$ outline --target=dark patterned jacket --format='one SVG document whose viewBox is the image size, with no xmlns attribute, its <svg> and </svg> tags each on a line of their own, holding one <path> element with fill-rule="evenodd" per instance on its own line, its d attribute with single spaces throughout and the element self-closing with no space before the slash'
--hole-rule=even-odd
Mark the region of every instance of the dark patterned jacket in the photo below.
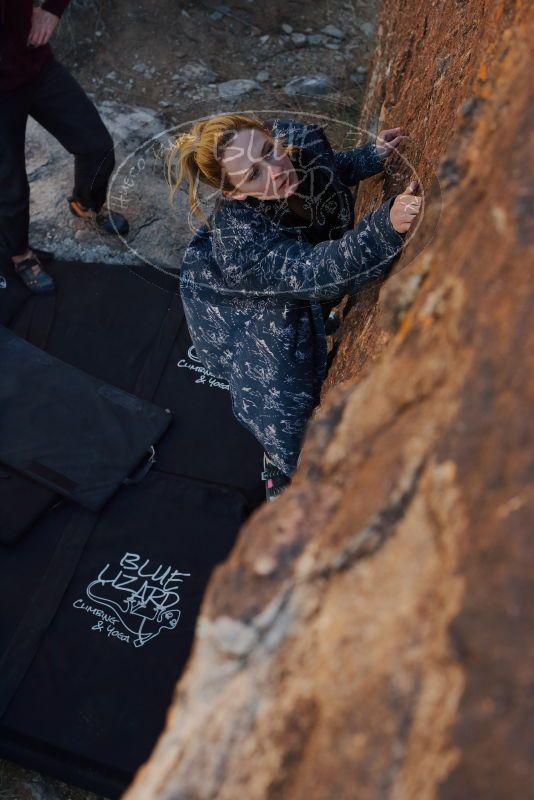
<svg viewBox="0 0 534 800">
<path fill-rule="evenodd" d="M 348 187 L 383 170 L 373 141 L 360 148 L 338 152 L 333 151 L 321 126 L 276 118 L 267 122 L 274 136 L 301 149 L 290 158 L 301 179 L 298 190 L 313 218 L 310 224 L 293 213 L 285 200 L 233 200 L 221 195 L 206 223 L 197 230 L 184 253 L 180 282 L 186 319 L 198 357 L 212 374 L 228 382 L 234 414 L 252 432 L 276 466 L 289 476 L 295 471 L 307 422 L 320 397 L 320 389 L 327 370 L 327 346 L 321 302 L 340 300 L 347 293 L 353 294 L 370 281 L 385 276 L 405 241 L 391 226 L 389 212 L 393 197 L 354 226 L 354 199 Z"/>
</svg>

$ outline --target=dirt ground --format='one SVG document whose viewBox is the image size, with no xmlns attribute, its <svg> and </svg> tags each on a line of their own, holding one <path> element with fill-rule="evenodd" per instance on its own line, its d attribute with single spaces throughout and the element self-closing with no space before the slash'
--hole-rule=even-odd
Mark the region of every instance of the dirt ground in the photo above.
<svg viewBox="0 0 534 800">
<path fill-rule="evenodd" d="M 250 0 L 225 0 L 225 6 L 214 1 L 192 2 L 168 0 L 73 0 L 63 19 L 54 41 L 55 54 L 73 73 L 99 106 L 113 100 L 132 108 L 153 109 L 162 125 L 170 126 L 223 110 L 247 109 L 317 115 L 334 120 L 357 123 L 376 35 L 378 0 L 271 0 L 261 3 Z M 0 762 L 0 800 L 98 800 L 95 795 L 4 762 Z M 287 84 L 296 78 L 319 75 L 319 90 L 286 91 Z M 31 192 L 39 198 L 39 183 L 34 183 Z M 254 83 L 228 85 L 228 81 L 249 81 Z M 353 142 L 337 141 L 337 146 L 349 146 Z"/>
<path fill-rule="evenodd" d="M 203 106 L 211 106 L 219 97 L 218 84 L 232 80 L 255 80 L 261 85 L 261 93 L 253 92 L 246 97 L 252 101 L 272 99 L 285 109 L 325 108 L 325 98 L 288 97 L 282 89 L 292 78 L 322 72 L 331 78 L 337 101 L 351 121 L 355 121 L 365 85 L 366 69 L 374 45 L 378 0 L 283 0 L 272 0 L 262 3 L 251 0 L 228 0 L 225 6 L 211 0 L 184 2 L 177 0 L 113 0 L 77 0 L 65 13 L 55 51 L 97 100 L 120 98 L 124 102 L 161 109 L 176 122 L 184 116 L 198 116 Z M 321 32 L 328 24 L 337 28 L 341 36 Z"/>
</svg>

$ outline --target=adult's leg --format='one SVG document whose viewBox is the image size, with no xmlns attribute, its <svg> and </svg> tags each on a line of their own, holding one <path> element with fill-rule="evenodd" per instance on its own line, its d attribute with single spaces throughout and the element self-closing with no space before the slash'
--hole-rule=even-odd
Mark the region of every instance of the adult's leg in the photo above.
<svg viewBox="0 0 534 800">
<path fill-rule="evenodd" d="M 79 84 L 59 62 L 52 60 L 50 64 L 43 70 L 35 89 L 29 111 L 30 115 L 53 135 L 75 158 L 75 170 L 73 196 L 84 208 L 98 211 L 105 202 L 107 187 L 115 163 L 113 141 L 96 108 Z"/>
<path fill-rule="evenodd" d="M 47 293 L 54 290 L 53 280 L 41 267 L 40 261 L 30 249 L 28 241 L 29 217 L 29 188 L 25 165 L 25 134 L 31 94 L 31 83 L 14 91 L 0 93 L 0 257 L 7 262 L 11 262 L 19 277 L 30 291 L 38 293 Z"/>
<path fill-rule="evenodd" d="M 15 91 L 0 93 L 0 253 L 4 259 L 24 255 L 28 249 L 29 205 L 29 188 L 25 165 L 25 135 L 29 104 L 28 93 L 25 87 Z"/>
</svg>

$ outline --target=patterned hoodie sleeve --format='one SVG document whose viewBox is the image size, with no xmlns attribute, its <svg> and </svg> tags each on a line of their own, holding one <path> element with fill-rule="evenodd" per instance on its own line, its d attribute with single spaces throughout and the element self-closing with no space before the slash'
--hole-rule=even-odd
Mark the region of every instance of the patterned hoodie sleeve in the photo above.
<svg viewBox="0 0 534 800">
<path fill-rule="evenodd" d="M 375 211 L 364 217 L 354 228 L 349 230 L 339 239 L 323 241 L 315 245 L 310 244 L 301 232 L 288 230 L 277 226 L 260 214 L 251 217 L 247 210 L 236 208 L 237 201 L 218 219 L 219 223 L 214 233 L 213 251 L 225 282 L 234 295 L 257 296 L 276 296 L 282 299 L 333 299 L 344 293 L 354 293 L 363 285 L 387 274 L 394 259 L 400 254 L 405 239 L 391 225 L 389 213 L 394 198 L 390 198 Z"/>
<path fill-rule="evenodd" d="M 332 150 L 330 143 L 323 128 L 316 124 L 310 124 L 306 126 L 308 140 L 312 145 L 320 147 L 323 152 L 331 152 L 339 180 L 347 186 L 355 186 L 358 182 L 383 171 L 383 160 L 379 155 L 374 141 L 370 141 L 363 146 L 342 151 Z"/>
<path fill-rule="evenodd" d="M 376 146 L 374 142 L 369 142 L 362 147 L 339 151 L 334 151 L 334 155 L 337 173 L 341 182 L 348 186 L 355 186 L 359 181 L 370 177 L 383 171 L 383 160 L 379 155 Z"/>
</svg>

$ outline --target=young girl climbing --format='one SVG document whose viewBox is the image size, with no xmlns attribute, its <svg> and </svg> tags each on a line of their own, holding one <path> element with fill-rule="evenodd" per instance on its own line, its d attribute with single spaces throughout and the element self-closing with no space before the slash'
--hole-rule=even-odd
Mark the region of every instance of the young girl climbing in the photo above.
<svg viewBox="0 0 534 800">
<path fill-rule="evenodd" d="M 187 178 L 190 209 L 203 220 L 186 249 L 181 267 L 180 284 L 186 319 L 197 355 L 210 372 L 228 382 L 234 414 L 255 436 L 265 450 L 263 478 L 267 500 L 274 500 L 290 481 L 297 466 L 305 427 L 320 397 L 320 389 L 327 370 L 327 347 L 325 321 L 331 308 L 346 295 L 385 275 L 403 247 L 404 237 L 419 213 L 421 201 L 414 181 L 402 194 L 383 203 L 354 226 L 354 198 L 349 188 L 382 170 L 383 162 L 406 136 L 401 127 L 384 131 L 362 147 L 334 152 L 321 126 L 288 119 L 262 119 L 252 114 L 222 114 L 194 123 L 189 133 L 179 135 L 170 151 L 167 166 L 172 195 Z M 202 213 L 198 191 L 199 181 L 218 191 L 216 201 L 209 218 Z"/>
</svg>

